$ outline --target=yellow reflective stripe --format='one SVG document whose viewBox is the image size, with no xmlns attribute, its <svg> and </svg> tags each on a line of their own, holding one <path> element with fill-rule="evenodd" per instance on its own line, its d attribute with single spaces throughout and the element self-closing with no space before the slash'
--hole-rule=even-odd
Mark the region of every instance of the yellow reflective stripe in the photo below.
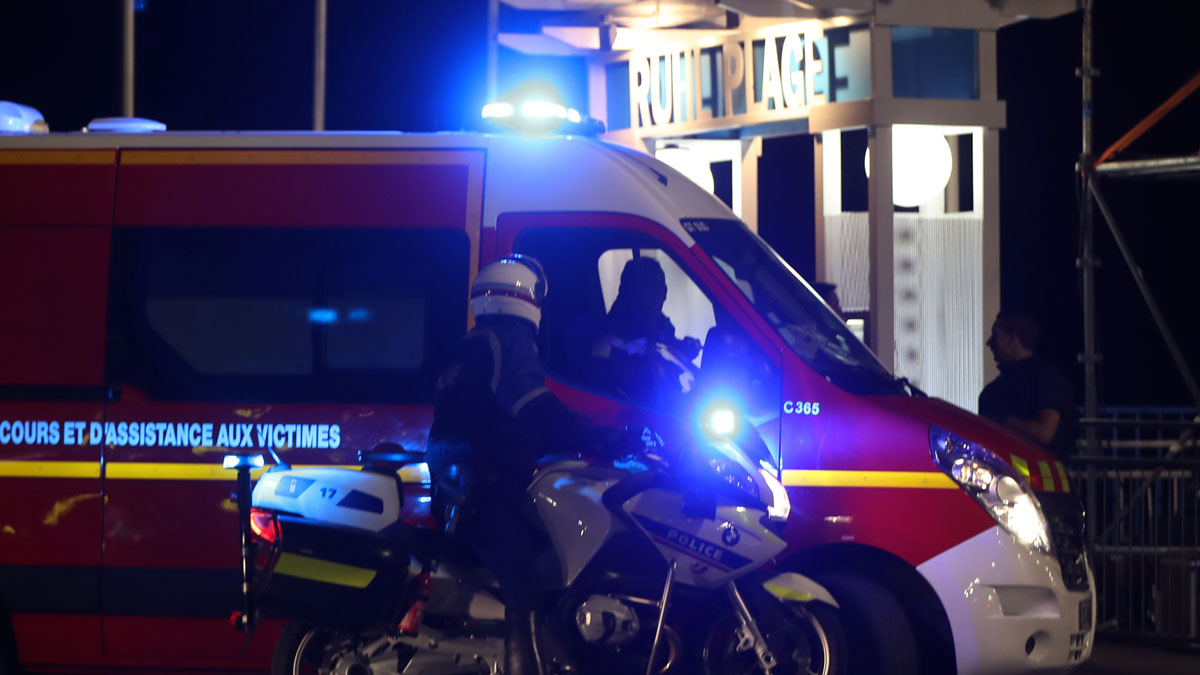
<svg viewBox="0 0 1200 675">
<path fill-rule="evenodd" d="M 786 586 L 770 584 L 764 584 L 764 588 L 777 598 L 781 600 L 788 601 L 808 602 L 814 599 L 813 595 L 809 593 L 793 589 Z"/>
<path fill-rule="evenodd" d="M 59 478 L 100 478 L 100 467 L 98 462 L 62 461 L 18 461 L 0 460 L 0 477 Z"/>
<path fill-rule="evenodd" d="M 0 164 L 19 164 L 23 165 L 46 164 L 116 164 L 116 150 L 5 150 L 0 152 Z"/>
<path fill-rule="evenodd" d="M 1065 493 L 1069 493 L 1070 489 L 1067 470 L 1064 464 L 1060 461 L 1056 461 L 1055 463 L 1058 473 L 1062 490 L 1061 491 Z"/>
<path fill-rule="evenodd" d="M 219 464 L 128 462 L 108 462 L 106 466 L 106 478 L 113 479 L 158 480 L 236 480 L 237 472 L 231 469 L 225 469 Z M 256 478 L 262 474 L 265 469 L 252 470 L 252 477 Z"/>
<path fill-rule="evenodd" d="M 105 469 L 105 477 L 110 479 L 133 480 L 236 480 L 237 472 L 214 463 L 114 462 L 107 462 Z M 100 478 L 100 462 L 54 461 L 18 461 L 0 460 L 0 477 L 67 478 Z M 408 483 L 422 483 L 427 481 L 421 470 L 415 466 L 406 466 L 398 472 L 402 481 Z M 296 465 L 292 468 L 340 468 L 354 470 L 362 469 L 361 465 Z M 251 470 L 252 478 L 257 479 L 267 468 Z"/>
<path fill-rule="evenodd" d="M 1026 482 L 1029 482 L 1030 474 L 1028 463 L 1022 457 L 1015 455 L 1010 455 L 1013 467 L 1022 475 Z"/>
<path fill-rule="evenodd" d="M 1055 484 L 1053 475 L 1049 463 L 1045 461 L 1038 461 L 1038 465 L 1043 481 L 1043 490 L 1046 492 L 1055 492 Z"/>
<path fill-rule="evenodd" d="M 281 554 L 274 568 L 274 573 L 326 583 L 356 588 L 365 588 L 375 577 L 377 571 L 285 552 Z"/>
<path fill-rule="evenodd" d="M 957 489 L 958 485 L 946 474 L 939 472 L 875 471 L 796 470 L 784 470 L 782 483 L 787 486 L 824 487 L 872 487 L 942 489 Z"/>
</svg>

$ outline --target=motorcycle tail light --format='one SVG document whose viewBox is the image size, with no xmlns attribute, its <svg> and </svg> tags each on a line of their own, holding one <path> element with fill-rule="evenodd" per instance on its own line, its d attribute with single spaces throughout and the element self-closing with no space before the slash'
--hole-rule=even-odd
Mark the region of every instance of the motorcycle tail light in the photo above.
<svg viewBox="0 0 1200 675">
<path fill-rule="evenodd" d="M 281 532 L 278 521 L 274 513 L 264 510 L 258 509 L 251 509 L 250 520 L 251 530 L 254 537 L 259 543 L 268 544 L 274 544 L 280 537 Z"/>
</svg>

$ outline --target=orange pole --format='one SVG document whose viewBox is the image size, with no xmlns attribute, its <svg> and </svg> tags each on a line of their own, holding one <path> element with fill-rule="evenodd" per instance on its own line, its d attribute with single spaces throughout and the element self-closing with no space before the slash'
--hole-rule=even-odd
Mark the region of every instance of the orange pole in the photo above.
<svg viewBox="0 0 1200 675">
<path fill-rule="evenodd" d="M 1111 146 L 1094 162 L 1093 167 L 1098 166 L 1125 149 L 1196 90 L 1200 87 L 1200 70 L 1190 80 L 1173 95 Z"/>
</svg>

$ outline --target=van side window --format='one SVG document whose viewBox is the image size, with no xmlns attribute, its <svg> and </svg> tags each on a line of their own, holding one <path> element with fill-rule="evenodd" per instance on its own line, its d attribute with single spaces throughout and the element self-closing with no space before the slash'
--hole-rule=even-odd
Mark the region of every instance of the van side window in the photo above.
<svg viewBox="0 0 1200 675">
<path fill-rule="evenodd" d="M 665 251 L 655 248 L 638 249 L 609 249 L 600 255 L 598 267 L 606 312 L 611 313 L 619 292 L 622 275 L 628 265 L 635 257 L 650 259 L 662 269 L 667 289 L 666 299 L 662 306 L 662 314 L 668 318 L 675 329 L 675 337 L 679 339 L 690 336 L 702 340 L 716 323 L 712 302 L 686 273 Z M 697 367 L 701 366 L 702 352 L 690 361 Z"/>
<path fill-rule="evenodd" d="M 722 356 L 734 353 L 726 346 L 732 342 L 756 350 L 736 322 L 715 304 L 679 264 L 654 239 L 636 232 L 587 228 L 533 228 L 519 234 L 514 250 L 537 258 L 545 267 L 549 286 L 539 338 L 542 360 L 549 371 L 568 381 L 653 408 L 669 411 L 685 400 L 688 394 L 706 383 L 725 378 L 728 369 L 721 364 Z M 765 390 L 778 390 L 778 372 L 766 364 Z M 757 365 L 766 363 L 759 354 Z M 710 364 L 710 354 L 719 356 Z"/>
<path fill-rule="evenodd" d="M 417 403 L 431 401 L 432 386 L 446 350 L 465 331 L 469 244 L 464 232 L 449 229 L 182 227 L 146 228 L 115 228 L 112 246 L 107 372 L 109 382 L 136 386 L 158 400 L 318 402 L 380 402 Z"/>
</svg>

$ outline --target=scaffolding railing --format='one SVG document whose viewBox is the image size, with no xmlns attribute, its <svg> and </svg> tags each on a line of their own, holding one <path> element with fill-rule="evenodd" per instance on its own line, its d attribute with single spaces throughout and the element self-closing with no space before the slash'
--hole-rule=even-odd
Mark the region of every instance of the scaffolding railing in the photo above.
<svg viewBox="0 0 1200 675">
<path fill-rule="evenodd" d="M 1097 630 L 1104 634 L 1165 642 L 1192 647 L 1200 646 L 1200 445 L 1193 436 L 1200 428 L 1196 409 L 1188 407 L 1140 407 L 1116 406 L 1102 408 L 1098 417 L 1081 419 L 1082 427 L 1094 430 L 1094 446 L 1071 461 L 1071 475 L 1086 509 L 1086 540 L 1095 578 Z M 1087 443 L 1082 437 L 1079 442 L 1081 450 L 1087 450 Z"/>
</svg>

